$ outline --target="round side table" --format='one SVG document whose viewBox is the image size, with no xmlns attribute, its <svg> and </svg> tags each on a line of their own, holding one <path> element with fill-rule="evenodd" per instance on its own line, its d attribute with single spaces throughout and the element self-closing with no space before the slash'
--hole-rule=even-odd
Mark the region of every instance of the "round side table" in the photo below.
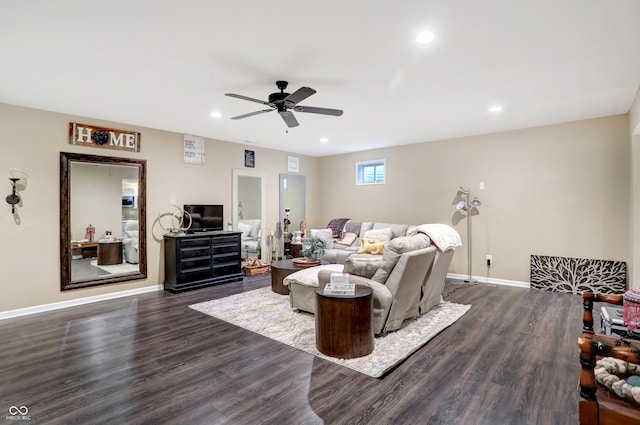
<svg viewBox="0 0 640 425">
<path fill-rule="evenodd" d="M 315 313 L 316 333 L 316 347 L 322 353 L 328 356 L 348 359 L 360 357 L 370 354 L 374 349 L 374 335 L 372 326 L 373 310 L 372 288 L 356 285 L 355 295 L 341 295 L 325 294 L 323 288 L 316 288 L 316 309 Z"/>
<path fill-rule="evenodd" d="M 123 263 L 122 248 L 122 242 L 114 240 L 112 241 L 108 241 L 100 240 L 98 243 L 98 256 L 97 265 L 115 265 Z"/>
</svg>

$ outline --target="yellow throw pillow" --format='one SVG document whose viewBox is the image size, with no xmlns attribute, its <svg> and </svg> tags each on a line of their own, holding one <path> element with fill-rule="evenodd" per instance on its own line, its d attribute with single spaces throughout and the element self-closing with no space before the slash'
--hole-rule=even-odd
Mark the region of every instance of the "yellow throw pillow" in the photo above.
<svg viewBox="0 0 640 425">
<path fill-rule="evenodd" d="M 384 248 L 384 244 L 380 242 L 374 242 L 369 239 L 363 239 L 363 244 L 361 248 L 357 252 L 358 254 L 367 253 L 378 255 L 383 254 Z"/>
</svg>

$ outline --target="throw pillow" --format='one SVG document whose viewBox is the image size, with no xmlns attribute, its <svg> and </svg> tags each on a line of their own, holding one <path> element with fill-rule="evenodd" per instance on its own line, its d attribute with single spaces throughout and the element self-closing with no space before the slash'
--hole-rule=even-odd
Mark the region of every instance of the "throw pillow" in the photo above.
<svg viewBox="0 0 640 425">
<path fill-rule="evenodd" d="M 348 233 L 355 233 L 357 237 L 360 233 L 360 231 L 362 226 L 362 222 L 358 221 L 350 220 L 345 226 L 344 231 Z"/>
<path fill-rule="evenodd" d="M 392 224 L 388 223 L 374 222 L 372 228 L 374 230 L 390 228 L 392 232 L 392 239 L 397 237 L 406 236 L 407 228 L 408 230 L 409 225 L 405 224 Z"/>
<path fill-rule="evenodd" d="M 252 227 L 251 225 L 243 223 L 238 223 L 238 231 L 242 232 L 241 238 L 244 239 L 249 238 L 251 233 Z"/>
<path fill-rule="evenodd" d="M 385 244 L 391 241 L 393 235 L 391 228 L 385 228 L 381 229 L 374 229 L 366 231 L 363 236 L 363 240 L 368 239 L 373 243 L 381 243 Z"/>
<path fill-rule="evenodd" d="M 309 234 L 310 237 L 316 237 L 322 239 L 325 243 L 325 248 L 328 249 L 333 248 L 333 231 L 330 229 L 310 229 Z"/>
<path fill-rule="evenodd" d="M 130 238 L 138 238 L 138 232 L 140 231 L 134 230 L 130 230 L 125 232 L 125 235 Z"/>
<path fill-rule="evenodd" d="M 393 239 L 385 248 L 383 256 L 383 263 L 371 279 L 380 283 L 384 284 L 393 270 L 401 255 L 401 254 L 430 246 L 430 240 L 425 234 L 419 234 L 412 236 L 406 236 Z"/>
<path fill-rule="evenodd" d="M 293 283 L 305 286 L 316 287 L 318 286 L 318 272 L 324 270 L 328 270 L 331 272 L 342 272 L 344 266 L 341 264 L 328 264 L 319 266 L 311 267 L 299 270 L 285 277 L 283 281 L 283 285 L 287 286 Z"/>
<path fill-rule="evenodd" d="M 254 238 L 255 239 L 259 239 L 261 235 L 261 221 L 258 219 L 254 219 L 256 220 L 252 220 L 251 227 L 250 237 Z"/>
<path fill-rule="evenodd" d="M 358 254 L 369 253 L 375 255 L 383 254 L 384 248 L 384 244 L 380 242 L 372 243 L 370 239 L 363 239 L 363 244 L 361 248 L 357 252 Z"/>
<path fill-rule="evenodd" d="M 357 239 L 357 235 L 358 234 L 345 232 L 342 239 L 341 239 L 335 242 L 342 245 L 347 245 L 349 246 L 353 244 L 356 240 Z"/>
<path fill-rule="evenodd" d="M 248 235 L 245 236 L 252 238 L 257 239 L 261 238 L 260 237 L 261 229 L 261 223 L 260 219 L 241 219 L 243 220 L 239 220 L 238 224 L 246 225 L 250 225 L 251 229 Z"/>
</svg>

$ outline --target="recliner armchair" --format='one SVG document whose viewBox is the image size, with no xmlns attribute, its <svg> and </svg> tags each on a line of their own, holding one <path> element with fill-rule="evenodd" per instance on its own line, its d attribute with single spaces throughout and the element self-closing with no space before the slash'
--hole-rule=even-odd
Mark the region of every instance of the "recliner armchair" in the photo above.
<svg viewBox="0 0 640 425">
<path fill-rule="evenodd" d="M 349 275 L 349 282 L 370 287 L 373 291 L 373 328 L 376 335 L 398 330 L 406 319 L 414 318 L 420 315 L 419 307 L 423 283 L 427 280 L 429 272 L 432 266 L 436 251 L 435 246 L 402 253 L 387 280 L 384 284 L 371 279 L 355 275 Z M 323 288 L 330 280 L 331 271 L 325 270 L 319 272 L 318 277 L 319 286 Z"/>
<path fill-rule="evenodd" d="M 139 247 L 138 222 L 137 220 L 127 220 L 124 224 L 124 239 L 123 237 L 122 242 L 124 253 L 124 258 L 127 263 L 138 264 L 139 260 L 139 255 L 138 251 Z"/>
<path fill-rule="evenodd" d="M 241 257 L 244 259 L 248 257 L 258 257 L 260 253 L 260 247 L 262 234 L 261 223 L 261 219 L 242 219 L 238 221 L 237 227 L 241 234 Z"/>
<path fill-rule="evenodd" d="M 342 271 L 349 274 L 350 282 L 372 288 L 373 292 L 373 328 L 375 334 L 383 334 L 400 328 L 404 320 L 418 316 L 423 312 L 420 307 L 424 291 L 423 287 L 429 283 L 435 287 L 427 290 L 429 302 L 425 306 L 437 298 L 439 303 L 445 277 L 441 276 L 442 284 L 429 279 L 437 249 L 423 233 L 412 236 L 405 236 L 394 239 L 387 245 L 382 256 L 355 255 L 348 257 L 344 265 L 330 264 L 302 270 L 287 276 L 283 283 L 289 287 L 291 306 L 300 310 L 315 313 L 315 288 L 325 286 L 330 280 L 331 274 Z"/>
</svg>

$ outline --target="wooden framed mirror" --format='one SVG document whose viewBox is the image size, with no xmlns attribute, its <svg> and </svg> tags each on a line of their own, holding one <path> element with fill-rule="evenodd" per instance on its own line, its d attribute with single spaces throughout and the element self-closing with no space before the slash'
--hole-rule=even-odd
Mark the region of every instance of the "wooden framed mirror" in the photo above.
<svg viewBox="0 0 640 425">
<path fill-rule="evenodd" d="M 259 252 L 265 253 L 266 249 L 266 228 L 265 224 L 266 210 L 266 177 L 264 173 L 250 170 L 245 170 L 233 169 L 233 185 L 232 214 L 233 230 L 242 232 L 241 241 L 241 255 L 243 259 L 250 256 L 257 257 Z M 247 231 L 247 226 L 251 226 L 251 230 Z"/>
<path fill-rule="evenodd" d="M 305 176 L 300 175 L 280 174 L 279 189 L 279 217 L 280 223 L 283 227 L 283 236 L 281 240 L 280 252 L 285 254 L 285 246 L 286 242 L 291 240 L 292 232 L 299 229 L 301 222 L 306 220 L 305 206 L 306 202 Z M 284 231 L 284 219 L 289 220 L 288 231 Z"/>
<path fill-rule="evenodd" d="M 147 274 L 146 241 L 146 160 L 60 152 L 60 234 L 61 290 L 67 290 L 146 278 Z"/>
</svg>

